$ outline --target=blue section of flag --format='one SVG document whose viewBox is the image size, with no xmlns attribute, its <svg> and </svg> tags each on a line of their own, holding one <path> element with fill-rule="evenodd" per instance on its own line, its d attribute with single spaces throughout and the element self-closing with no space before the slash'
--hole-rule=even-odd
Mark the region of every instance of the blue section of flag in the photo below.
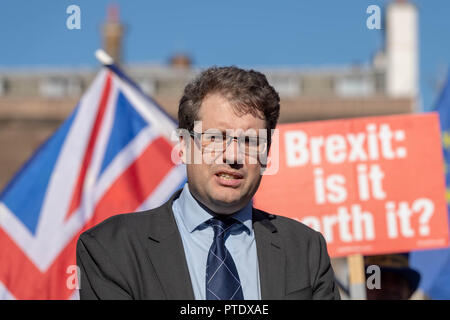
<svg viewBox="0 0 450 320">
<path fill-rule="evenodd" d="M 440 249 L 438 250 L 428 250 L 412 252 L 410 256 L 410 265 L 421 273 L 421 280 L 420 287 L 427 295 L 433 299 L 450 299 L 450 249 Z M 447 82 L 440 95 L 435 106 L 435 110 L 439 113 L 440 122 L 443 144 L 443 153 L 446 170 L 445 174 L 446 178 L 447 191 L 450 187 L 450 70 L 449 70 Z"/>
<path fill-rule="evenodd" d="M 0 196 L 0 201 L 4 203 L 9 209 L 28 229 L 33 235 L 35 233 L 42 205 L 53 170 L 68 132 L 77 113 L 78 105 L 72 114 L 61 126 L 34 154 L 10 182 Z"/>
<path fill-rule="evenodd" d="M 439 114 L 440 123 L 443 140 L 443 146 L 444 160 L 447 167 L 446 172 L 446 176 L 447 188 L 450 184 L 450 167 L 448 167 L 450 163 L 450 143 L 447 139 L 450 135 L 450 70 L 449 72 L 449 76 L 446 84 L 442 91 L 436 104 L 436 110 Z"/>
<path fill-rule="evenodd" d="M 149 126 L 149 123 L 143 119 L 133 106 L 127 99 L 122 92 L 119 91 L 116 106 L 115 105 L 114 121 L 112 129 L 99 175 L 99 177 L 117 155 L 129 142 L 133 140 L 144 127 Z"/>
</svg>

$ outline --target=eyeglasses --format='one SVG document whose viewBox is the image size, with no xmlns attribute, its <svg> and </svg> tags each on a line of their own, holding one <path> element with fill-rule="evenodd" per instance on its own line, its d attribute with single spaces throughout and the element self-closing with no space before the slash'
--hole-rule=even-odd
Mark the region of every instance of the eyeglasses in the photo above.
<svg viewBox="0 0 450 320">
<path fill-rule="evenodd" d="M 189 131 L 189 133 L 196 141 L 200 140 L 203 152 L 215 152 L 213 151 L 223 152 L 226 150 L 233 140 L 237 140 L 239 150 L 243 150 L 246 155 L 257 155 L 262 153 L 266 151 L 267 147 L 267 139 L 263 137 L 255 136 L 246 136 L 248 135 L 234 136 L 228 135 L 221 131 L 209 131 L 201 133 L 193 131 Z"/>
</svg>

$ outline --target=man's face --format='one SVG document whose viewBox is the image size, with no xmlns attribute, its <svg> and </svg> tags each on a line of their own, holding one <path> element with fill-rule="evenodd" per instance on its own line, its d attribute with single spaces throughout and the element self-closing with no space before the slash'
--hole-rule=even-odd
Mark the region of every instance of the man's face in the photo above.
<svg viewBox="0 0 450 320">
<path fill-rule="evenodd" d="M 187 165 L 187 174 L 190 191 L 197 200 L 214 212 L 220 214 L 231 214 L 241 209 L 250 201 L 257 190 L 261 179 L 261 166 L 259 161 L 249 159 L 249 155 L 238 154 L 238 142 L 234 139 L 225 151 L 214 154 L 216 161 L 206 163 L 203 159 L 200 164 L 192 163 Z M 264 120 L 250 114 L 240 115 L 236 114 L 231 103 L 220 94 L 210 94 L 205 97 L 200 108 L 198 117 L 201 122 L 203 133 L 209 129 L 216 129 L 225 133 L 227 129 L 232 130 L 240 129 L 244 131 L 251 129 L 257 133 L 262 129 L 267 128 Z M 201 152 L 202 147 L 191 138 L 187 143 L 191 143 L 191 159 L 194 159 L 194 152 Z"/>
</svg>

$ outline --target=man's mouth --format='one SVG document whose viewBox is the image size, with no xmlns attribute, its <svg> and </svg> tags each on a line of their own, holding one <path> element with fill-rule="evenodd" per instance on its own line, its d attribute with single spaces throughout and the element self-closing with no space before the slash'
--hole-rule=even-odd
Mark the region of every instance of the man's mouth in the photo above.
<svg viewBox="0 0 450 320">
<path fill-rule="evenodd" d="M 242 174 L 236 172 L 220 171 L 214 174 L 217 178 L 217 182 L 221 185 L 226 186 L 237 187 L 242 182 L 243 176 Z"/>
<path fill-rule="evenodd" d="M 225 179 L 242 179 L 243 177 L 243 175 L 239 173 L 235 172 L 225 171 L 220 171 L 215 174 L 215 175 Z"/>
<path fill-rule="evenodd" d="M 235 176 L 236 175 L 232 175 L 224 173 L 220 173 L 216 175 L 222 178 L 232 180 L 230 179 L 235 179 L 240 178 Z"/>
</svg>

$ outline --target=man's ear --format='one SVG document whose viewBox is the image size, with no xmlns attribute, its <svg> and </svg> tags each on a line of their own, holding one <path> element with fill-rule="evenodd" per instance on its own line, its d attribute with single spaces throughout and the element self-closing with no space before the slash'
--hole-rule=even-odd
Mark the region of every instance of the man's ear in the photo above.
<svg viewBox="0 0 450 320">
<path fill-rule="evenodd" d="M 188 144 L 190 140 L 186 141 L 186 137 L 185 137 L 182 135 L 180 135 L 179 138 L 179 142 L 177 146 L 178 148 L 178 154 L 179 158 L 183 164 L 187 164 L 188 161 L 187 160 L 189 155 L 188 154 L 187 142 Z"/>
<path fill-rule="evenodd" d="M 172 161 L 175 165 L 183 164 L 187 164 L 189 160 L 189 149 L 187 145 L 190 141 L 190 137 L 188 132 L 183 129 L 178 129 L 172 133 L 172 141 L 176 142 L 172 149 L 171 153 L 171 157 Z"/>
</svg>

